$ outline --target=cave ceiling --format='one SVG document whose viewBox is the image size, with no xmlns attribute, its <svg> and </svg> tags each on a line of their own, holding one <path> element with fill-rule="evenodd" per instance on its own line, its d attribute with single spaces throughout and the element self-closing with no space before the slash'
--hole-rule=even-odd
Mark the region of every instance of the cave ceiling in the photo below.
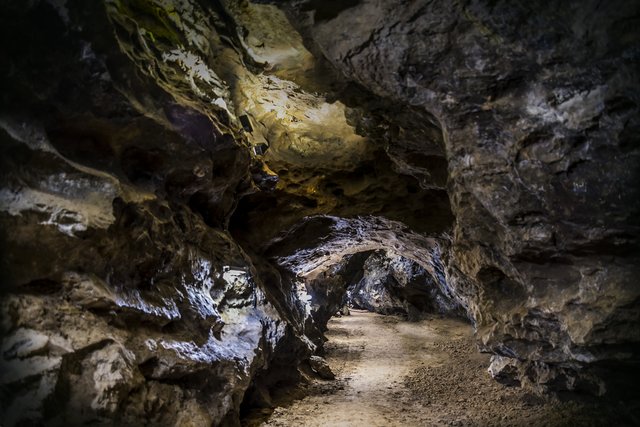
<svg viewBox="0 0 640 427">
<path fill-rule="evenodd" d="M 453 219 L 446 192 L 446 162 L 441 131 L 435 118 L 423 110 L 407 108 L 400 105 L 389 107 L 385 100 L 347 82 L 331 69 L 321 56 L 319 60 L 306 48 L 301 35 L 291 25 L 284 12 L 273 5 L 226 2 L 227 10 L 237 24 L 238 36 L 250 59 L 260 69 L 258 75 L 245 71 L 245 78 L 237 78 L 232 89 L 234 106 L 245 116 L 245 136 L 262 165 L 260 172 L 273 188 L 273 192 L 252 194 L 240 201 L 238 212 L 231 222 L 232 230 L 255 244 L 265 243 L 277 233 L 287 229 L 307 215 L 328 214 L 346 217 L 362 215 L 376 215 L 405 222 L 421 232 L 439 232 L 449 228 Z"/>
</svg>

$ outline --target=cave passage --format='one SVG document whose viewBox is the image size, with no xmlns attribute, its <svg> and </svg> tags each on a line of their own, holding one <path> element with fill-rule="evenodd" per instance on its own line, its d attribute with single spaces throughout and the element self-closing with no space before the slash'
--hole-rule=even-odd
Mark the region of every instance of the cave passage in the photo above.
<svg viewBox="0 0 640 427">
<path fill-rule="evenodd" d="M 0 422 L 4 427 L 61 426 L 239 427 L 239 422 L 287 426 L 545 425 L 640 425 L 640 122 L 640 0 L 505 1 L 397 0 L 7 0 L 0 15 L 0 335 Z M 361 310 L 335 318 L 346 299 Z"/>
<path fill-rule="evenodd" d="M 594 414 L 569 403 L 561 403 L 532 395 L 521 389 L 500 384 L 492 380 L 486 373 L 489 356 L 478 353 L 473 337 L 473 330 L 468 322 L 458 319 L 427 316 L 421 321 L 408 321 L 405 316 L 384 315 L 351 308 L 349 315 L 334 317 L 329 321 L 325 346 L 327 362 L 336 375 L 336 380 L 314 380 L 305 390 L 306 397 L 294 401 L 300 394 L 290 390 L 274 394 L 274 409 L 253 409 L 243 420 L 243 426 L 406 426 L 429 425 L 489 425 L 498 422 L 508 425 L 586 425 L 593 421 Z"/>
</svg>

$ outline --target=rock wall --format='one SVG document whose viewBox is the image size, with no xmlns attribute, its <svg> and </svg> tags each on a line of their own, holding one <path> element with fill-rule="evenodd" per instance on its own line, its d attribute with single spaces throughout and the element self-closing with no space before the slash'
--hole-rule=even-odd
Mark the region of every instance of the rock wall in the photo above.
<svg viewBox="0 0 640 427">
<path fill-rule="evenodd" d="M 229 1 L 106 0 L 102 2 L 37 0 L 4 4 L 1 29 L 2 87 L 0 106 L 1 388 L 0 410 L 5 424 L 75 424 L 105 422 L 129 425 L 237 424 L 239 407 L 247 390 L 259 395 L 280 378 L 297 379 L 296 367 L 321 345 L 324 326 L 371 251 L 391 250 L 402 265 L 379 273 L 410 271 L 407 283 L 425 276 L 433 299 L 467 315 L 475 325 L 481 350 L 495 354 L 490 371 L 498 378 L 542 389 L 584 389 L 599 395 L 637 366 L 639 334 L 638 233 L 638 64 L 637 2 L 526 3 L 362 0 L 343 4 L 296 1 L 281 3 Z"/>
<path fill-rule="evenodd" d="M 412 231 L 401 223 L 377 217 L 364 217 L 349 219 L 326 216 L 309 217 L 273 241 L 265 255 L 275 259 L 280 267 L 295 274 L 305 287 L 311 302 L 311 316 L 322 329 L 331 316 L 347 301 L 361 308 L 386 314 L 403 312 L 413 318 L 428 313 L 436 313 L 467 317 L 467 309 L 461 304 L 462 298 L 447 283 L 441 252 L 448 244 L 446 240 L 426 237 Z"/>
<path fill-rule="evenodd" d="M 250 259 L 225 229 L 240 196 L 259 189 L 263 175 L 250 172 L 260 164 L 252 156 L 234 111 L 227 86 L 212 67 L 242 65 L 241 55 L 221 41 L 229 36 L 219 8 L 202 8 L 198 2 L 113 1 L 99 2 L 21 2 L 4 5 L 2 21 L 2 70 L 0 219 L 2 234 L 1 412 L 3 425 L 74 425 L 100 423 L 123 425 L 202 425 L 237 424 L 240 404 L 255 374 L 275 364 L 285 365 L 274 353 L 302 361 L 314 348 L 303 333 L 305 310 L 291 283 L 283 279 L 270 265 Z"/>
<path fill-rule="evenodd" d="M 444 134 L 448 167 L 448 187 L 455 219 L 447 279 L 468 304 L 483 349 L 494 353 L 493 372 L 508 364 L 517 379 L 539 388 L 585 388 L 597 393 L 605 392 L 605 384 L 582 371 L 586 363 L 594 368 L 611 363 L 637 367 L 639 338 L 638 223 L 639 196 L 637 183 L 640 161 L 637 141 L 638 121 L 638 2 L 526 2 L 412 2 L 364 0 L 345 8 L 336 6 L 333 14 L 319 13 L 312 2 L 294 3 L 291 12 L 312 49 L 322 53 L 343 75 L 381 96 L 424 110 L 436 117 Z"/>
<path fill-rule="evenodd" d="M 466 314 L 451 296 L 443 293 L 442 289 L 447 287 L 445 283 L 438 283 L 440 277 L 444 280 L 444 269 L 442 265 L 437 265 L 440 273 L 433 276 L 416 262 L 390 251 L 377 251 L 367 257 L 362 267 L 363 271 L 359 280 L 348 284 L 347 293 L 347 301 L 356 307 L 383 314 L 402 314 L 413 320 L 419 319 L 423 316 L 436 314 L 457 315 L 462 315 Z"/>
</svg>

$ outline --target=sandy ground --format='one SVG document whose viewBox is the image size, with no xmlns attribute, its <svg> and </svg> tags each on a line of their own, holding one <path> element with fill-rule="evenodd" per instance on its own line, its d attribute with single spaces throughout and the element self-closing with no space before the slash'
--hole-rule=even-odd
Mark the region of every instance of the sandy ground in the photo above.
<svg viewBox="0 0 640 427">
<path fill-rule="evenodd" d="M 329 325 L 326 360 L 338 377 L 333 381 L 315 380 L 304 388 L 306 397 L 295 400 L 286 393 L 275 400 L 279 406 L 258 416 L 250 416 L 245 422 L 246 426 L 429 426 L 449 425 L 468 426 L 579 426 L 636 425 L 640 423 L 627 406 L 605 407 L 575 402 L 564 402 L 532 395 L 519 388 L 503 386 L 491 379 L 487 372 L 488 356 L 477 352 L 469 325 L 456 320 L 435 318 L 418 322 L 408 322 L 394 316 L 385 316 L 354 310 L 351 316 L 331 319 Z"/>
</svg>

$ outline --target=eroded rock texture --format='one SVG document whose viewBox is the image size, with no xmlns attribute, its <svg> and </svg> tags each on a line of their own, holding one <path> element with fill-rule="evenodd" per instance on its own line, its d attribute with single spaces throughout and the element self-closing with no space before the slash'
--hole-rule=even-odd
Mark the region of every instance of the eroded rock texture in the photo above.
<svg viewBox="0 0 640 427">
<path fill-rule="evenodd" d="M 89 4 L 83 2 L 14 4 L 4 6 L 3 19 L 3 70 L 1 219 L 2 225 L 2 419 L 8 425 L 64 425 L 101 422 L 125 425 L 207 425 L 237 421 L 237 410 L 255 372 L 268 366 L 278 345 L 301 359 L 312 350 L 300 328 L 305 310 L 293 300 L 284 305 L 264 284 L 252 261 L 224 228 L 241 194 L 258 189 L 251 175 L 253 161 L 233 113 L 228 111 L 229 91 L 210 66 L 230 51 L 239 64 L 240 56 L 221 42 L 225 29 L 217 14 L 194 3 L 108 1 Z M 268 280 L 278 282 L 279 277 L 264 273 Z"/>
<path fill-rule="evenodd" d="M 362 277 L 358 282 L 350 284 L 347 290 L 349 302 L 357 307 L 384 314 L 405 314 L 411 319 L 418 319 L 422 315 L 431 313 L 444 314 L 456 314 L 457 307 L 446 286 L 442 265 L 437 265 L 433 275 L 417 263 L 393 252 L 377 251 L 369 256 L 364 262 Z"/>
<path fill-rule="evenodd" d="M 348 292 L 387 293 L 386 305 L 417 314 L 426 311 L 465 316 L 475 325 L 480 349 L 495 354 L 490 370 L 496 378 L 542 390 L 583 389 L 599 395 L 631 378 L 639 360 L 638 149 L 638 2 L 453 2 L 437 1 L 269 2 L 174 0 L 105 0 L 101 2 L 39 0 L 4 3 L 2 19 L 2 90 L 0 106 L 0 203 L 2 287 L 1 412 L 6 425 L 115 423 L 121 425 L 235 425 L 243 398 L 269 404 L 268 388 L 299 375 L 296 368 L 322 346 L 324 327 Z"/>
<path fill-rule="evenodd" d="M 554 4 L 543 2 L 412 2 L 364 0 L 326 19 L 302 6 L 295 12 L 302 29 L 321 53 L 343 74 L 381 96 L 424 109 L 435 116 L 444 132 L 449 177 L 448 188 L 456 221 L 448 267 L 448 279 L 468 303 L 483 349 L 496 353 L 493 369 L 507 362 L 519 379 L 536 385 L 573 388 L 585 361 L 594 366 L 624 359 L 637 366 L 639 282 L 638 277 L 638 103 L 638 2 L 577 2 Z M 598 379 L 585 386 L 601 393 L 605 387 Z"/>
<path fill-rule="evenodd" d="M 331 316 L 348 301 L 358 307 L 384 313 L 403 313 L 413 317 L 428 313 L 445 313 L 451 315 L 467 315 L 460 303 L 461 298 L 447 283 L 440 247 L 446 243 L 440 239 L 428 238 L 413 232 L 401 223 L 374 217 L 362 217 L 355 219 L 345 219 L 327 216 L 308 217 L 298 225 L 274 241 L 267 254 L 277 260 L 278 265 L 293 273 L 305 282 L 305 290 L 311 297 L 310 314 L 315 323 L 322 329 Z"/>
</svg>

